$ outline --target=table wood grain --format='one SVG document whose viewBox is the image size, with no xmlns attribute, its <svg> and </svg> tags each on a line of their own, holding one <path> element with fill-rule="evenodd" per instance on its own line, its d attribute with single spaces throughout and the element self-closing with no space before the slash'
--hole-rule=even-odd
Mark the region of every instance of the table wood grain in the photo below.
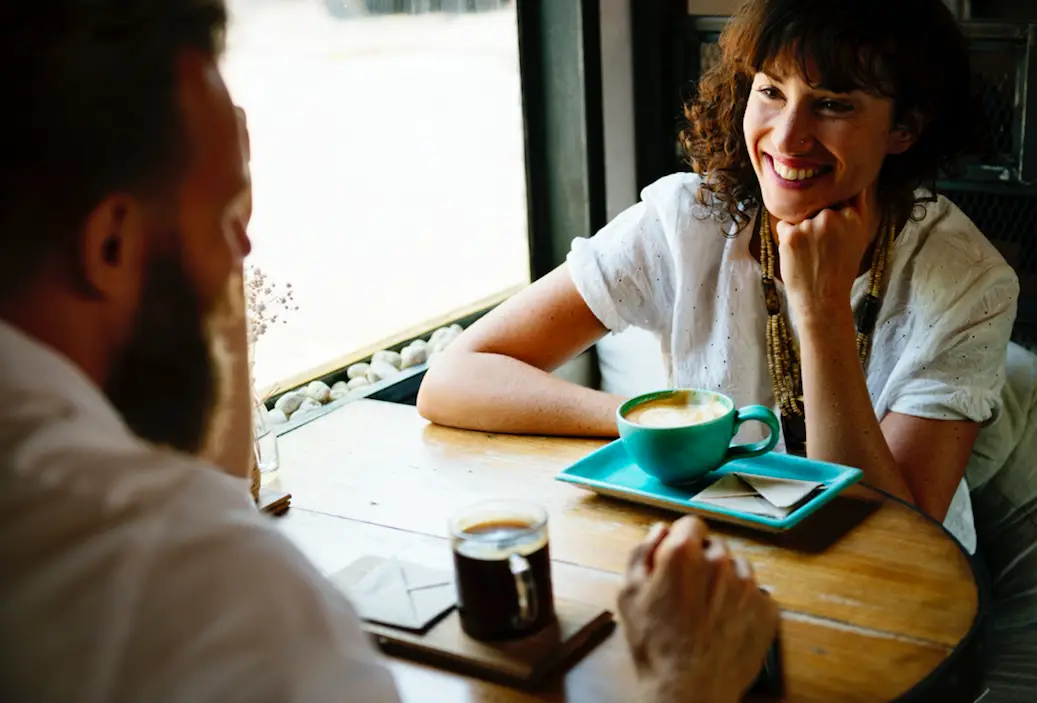
<svg viewBox="0 0 1037 703">
<path fill-rule="evenodd" d="M 451 563 L 446 524 L 449 515 L 462 506 L 488 498 L 515 497 L 537 501 L 548 510 L 556 594 L 613 609 L 628 553 L 655 520 L 674 520 L 675 514 L 601 497 L 553 479 L 558 471 L 602 445 L 600 441 L 501 435 L 456 430 L 428 424 L 410 406 L 364 400 L 346 406 L 279 438 L 282 466 L 274 486 L 292 492 L 292 509 L 278 524 L 329 575 L 367 554 L 390 555 L 448 569 Z M 790 533 L 774 535 L 716 523 L 710 527 L 753 562 L 759 580 L 782 606 L 782 642 L 788 701 L 888 701 L 911 691 L 940 665 L 957 655 L 978 616 L 980 597 L 969 559 L 942 527 L 906 505 L 860 487 L 838 498 Z M 391 662 L 405 700 L 491 701 L 633 701 L 635 682 L 620 630 L 567 673 L 538 693 L 522 692 L 402 661 Z"/>
</svg>

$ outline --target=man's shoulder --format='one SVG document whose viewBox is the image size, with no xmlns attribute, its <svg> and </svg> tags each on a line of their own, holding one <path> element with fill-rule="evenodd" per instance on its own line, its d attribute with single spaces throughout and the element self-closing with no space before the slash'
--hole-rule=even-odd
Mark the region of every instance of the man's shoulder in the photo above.
<svg viewBox="0 0 1037 703">
<path fill-rule="evenodd" d="M 220 506 L 214 515 L 229 509 L 243 510 L 249 507 L 245 482 L 226 475 L 197 458 L 142 441 L 126 431 L 118 432 L 86 413 L 57 399 L 45 397 L 26 397 L 16 410 L 0 410 L 0 477 L 6 490 L 0 493 L 0 504 L 17 499 L 19 503 L 37 502 L 39 510 L 50 512 L 60 509 L 70 516 L 88 515 L 101 526 L 111 521 L 124 521 L 149 516 L 153 518 L 175 508 L 180 500 L 193 500 Z"/>
<path fill-rule="evenodd" d="M 253 506 L 245 482 L 223 474 L 195 458 L 142 443 L 116 443 L 108 447 L 73 441 L 54 449 L 43 426 L 10 454 L 4 446 L 5 468 L 0 496 L 0 561 L 5 564 L 0 623 L 18 642 L 26 661 L 44 659 L 57 670 L 65 670 L 86 689 L 107 676 L 109 685 L 140 700 L 167 700 L 175 690 L 195 700 L 242 699 L 320 700 L 301 694 L 320 684 L 378 692 L 371 700 L 395 700 L 392 683 L 363 634 L 351 605 L 292 542 Z M 68 670 L 79 655 L 73 650 L 107 652 L 92 664 L 95 672 Z M 36 692 L 41 682 L 26 678 L 17 684 Z M 255 697 L 237 695 L 258 685 Z M 108 688 L 96 697 L 107 699 Z"/>
</svg>

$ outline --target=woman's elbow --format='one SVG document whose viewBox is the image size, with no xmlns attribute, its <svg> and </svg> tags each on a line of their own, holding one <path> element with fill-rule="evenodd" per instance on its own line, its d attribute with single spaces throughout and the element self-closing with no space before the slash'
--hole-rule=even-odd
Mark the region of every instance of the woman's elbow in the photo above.
<svg viewBox="0 0 1037 703">
<path fill-rule="evenodd" d="M 416 405 L 418 414 L 427 421 L 437 424 L 443 424 L 442 419 L 442 413 L 443 403 L 437 388 L 428 386 L 428 373 L 418 390 Z"/>
<path fill-rule="evenodd" d="M 451 380 L 453 375 L 451 370 L 454 353 L 442 353 L 436 357 L 435 363 L 430 365 L 423 378 L 418 391 L 416 404 L 419 415 L 430 422 L 437 424 L 451 424 L 451 420 L 458 390 L 456 383 Z"/>
</svg>

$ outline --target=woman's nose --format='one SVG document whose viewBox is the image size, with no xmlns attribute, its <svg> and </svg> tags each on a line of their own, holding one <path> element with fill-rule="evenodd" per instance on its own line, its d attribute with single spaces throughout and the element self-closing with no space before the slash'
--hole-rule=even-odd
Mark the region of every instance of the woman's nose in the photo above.
<svg viewBox="0 0 1037 703">
<path fill-rule="evenodd" d="M 776 147 L 783 153 L 791 155 L 807 153 L 812 149 L 814 140 L 814 131 L 813 118 L 807 107 L 790 103 L 785 107 L 773 136 Z"/>
</svg>

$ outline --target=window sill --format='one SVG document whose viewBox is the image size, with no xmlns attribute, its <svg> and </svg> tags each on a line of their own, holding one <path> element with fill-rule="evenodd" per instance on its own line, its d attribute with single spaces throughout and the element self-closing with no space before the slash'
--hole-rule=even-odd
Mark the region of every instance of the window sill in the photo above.
<svg viewBox="0 0 1037 703">
<path fill-rule="evenodd" d="M 428 362 L 407 369 L 393 377 L 368 386 L 364 386 L 355 390 L 345 397 L 301 414 L 293 414 L 288 422 L 273 426 L 273 430 L 278 437 L 293 431 L 350 403 L 358 400 L 369 399 L 407 405 L 416 405 L 418 391 L 428 367 Z M 573 383 L 594 388 L 598 387 L 597 357 L 593 351 L 588 351 L 564 365 L 555 372 L 557 376 Z"/>
<path fill-rule="evenodd" d="M 429 366 L 426 362 L 404 370 L 395 376 L 354 390 L 344 397 L 308 411 L 293 414 L 287 422 L 274 425 L 272 429 L 278 437 L 287 434 L 352 402 L 364 399 L 378 400 L 415 406 L 418 389 Z"/>
</svg>

